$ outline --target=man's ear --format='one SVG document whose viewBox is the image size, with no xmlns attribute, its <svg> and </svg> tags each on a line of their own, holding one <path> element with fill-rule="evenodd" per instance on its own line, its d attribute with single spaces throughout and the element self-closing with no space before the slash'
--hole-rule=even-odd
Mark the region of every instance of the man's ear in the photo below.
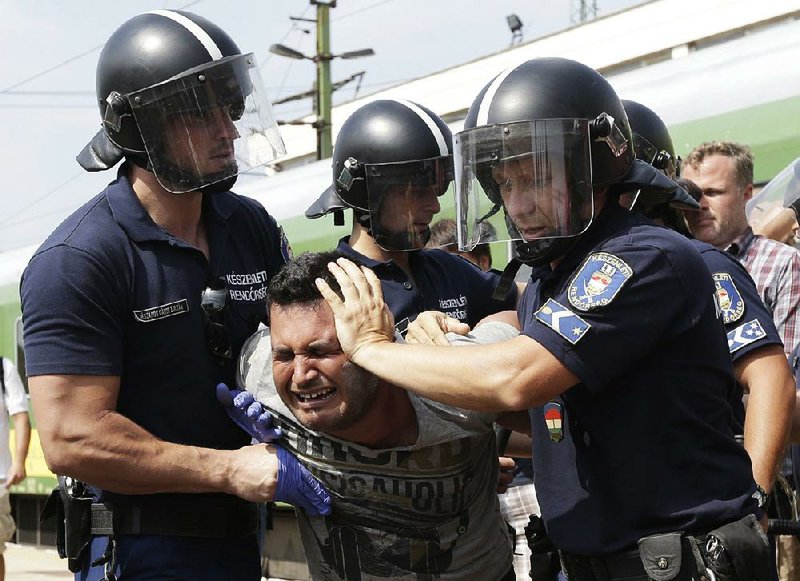
<svg viewBox="0 0 800 581">
<path fill-rule="evenodd" d="M 749 184 L 745 189 L 743 193 L 743 197 L 745 201 L 749 201 L 752 198 L 753 194 L 753 185 Z"/>
</svg>

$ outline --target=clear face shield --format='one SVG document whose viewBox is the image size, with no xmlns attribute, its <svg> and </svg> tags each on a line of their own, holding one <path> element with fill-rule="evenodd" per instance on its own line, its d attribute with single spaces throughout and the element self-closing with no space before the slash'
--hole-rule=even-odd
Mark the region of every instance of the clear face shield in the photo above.
<svg viewBox="0 0 800 581">
<path fill-rule="evenodd" d="M 439 198 L 452 188 L 453 174 L 452 159 L 449 155 L 435 158 L 405 162 L 380 164 L 365 164 L 363 173 L 367 192 L 368 208 L 362 209 L 368 211 L 372 236 L 380 247 L 388 251 L 408 251 L 423 248 L 431 237 L 430 224 L 441 209 Z"/>
<path fill-rule="evenodd" d="M 457 134 L 454 138 L 454 163 L 456 174 L 456 206 L 459 246 L 462 251 L 469 251 L 479 242 L 510 241 L 529 243 L 574 237 L 584 232 L 592 222 L 593 212 L 589 119 L 549 119 L 477 127 Z M 486 240 L 486 228 L 481 226 L 486 220 L 494 224 L 497 234 L 495 240 Z"/>
<path fill-rule="evenodd" d="M 748 222 L 756 233 L 800 248 L 800 241 L 798 241 L 798 211 L 800 211 L 800 157 L 781 171 L 765 186 L 747 202 L 745 209 Z"/>
<path fill-rule="evenodd" d="M 252 53 L 227 57 L 196 68 L 170 80 L 130 94 L 128 98 L 154 173 L 163 187 L 174 193 L 190 192 L 234 176 L 280 157 L 286 152 Z"/>
</svg>

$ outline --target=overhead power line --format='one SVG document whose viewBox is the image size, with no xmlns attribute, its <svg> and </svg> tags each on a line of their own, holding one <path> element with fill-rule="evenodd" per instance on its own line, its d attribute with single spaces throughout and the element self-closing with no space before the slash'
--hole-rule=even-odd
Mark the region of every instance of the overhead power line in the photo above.
<svg viewBox="0 0 800 581">
<path fill-rule="evenodd" d="M 8 93 L 9 92 L 16 88 L 50 73 L 77 60 L 95 52 L 103 47 L 105 43 L 103 43 L 79 54 L 62 61 L 57 64 L 24 79 L 4 89 L 0 90 L 0 94 Z M 202 1 L 203 0 L 195 0 L 182 6 L 178 9 L 185 9 Z"/>
</svg>

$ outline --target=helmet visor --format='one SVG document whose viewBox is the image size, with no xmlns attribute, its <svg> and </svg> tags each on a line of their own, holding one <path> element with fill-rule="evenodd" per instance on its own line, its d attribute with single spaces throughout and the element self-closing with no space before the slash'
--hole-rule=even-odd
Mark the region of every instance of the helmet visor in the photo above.
<svg viewBox="0 0 800 581">
<path fill-rule="evenodd" d="M 164 188 L 175 193 L 192 191 L 219 181 L 228 179 L 283 155 L 285 150 L 252 54 L 227 57 L 191 70 L 167 81 L 130 94 L 128 98 L 154 173 Z"/>
<path fill-rule="evenodd" d="M 398 163 L 366 164 L 364 170 L 372 236 L 380 247 L 389 251 L 407 251 L 424 247 L 430 238 L 430 225 L 434 217 L 440 210 L 439 197 L 452 188 L 453 176 L 452 159 L 449 155 L 435 158 Z"/>
<path fill-rule="evenodd" d="M 527 242 L 576 236 L 584 232 L 591 222 L 593 211 L 589 121 L 578 119 L 549 119 L 477 127 L 457 134 L 454 138 L 454 157 L 459 248 L 468 252 L 478 243 L 497 241 L 516 241 Z M 497 233 L 495 240 L 485 240 L 485 221 L 492 222 Z"/>
</svg>

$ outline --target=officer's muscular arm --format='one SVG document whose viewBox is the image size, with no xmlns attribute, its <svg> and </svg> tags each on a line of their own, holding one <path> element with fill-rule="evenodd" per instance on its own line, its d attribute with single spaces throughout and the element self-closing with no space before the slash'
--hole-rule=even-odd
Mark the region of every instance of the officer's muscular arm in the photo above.
<svg viewBox="0 0 800 581">
<path fill-rule="evenodd" d="M 747 411 L 745 416 L 744 445 L 751 458 L 754 478 L 759 485 L 767 491 L 771 490 L 789 435 L 795 402 L 795 383 L 781 345 L 768 345 L 749 353 L 737 360 L 734 366 L 737 379 L 749 394 L 747 401 Z"/>
<path fill-rule="evenodd" d="M 544 347 L 527 336 L 519 336 L 510 340 L 488 345 L 449 347 L 422 345 L 402 345 L 387 342 L 370 342 L 359 347 L 355 352 L 345 349 L 354 363 L 391 383 L 430 399 L 463 408 L 484 411 L 522 410 L 545 403 L 577 383 L 579 379 Z"/>
<path fill-rule="evenodd" d="M 346 259 L 341 258 L 327 266 L 337 280 L 344 296 L 344 301 L 321 278 L 316 281 L 318 289 L 333 311 L 338 339 L 343 350 L 354 363 L 388 382 L 433 400 L 467 409 L 486 411 L 506 411 L 521 410 L 545 403 L 579 382 L 578 378 L 544 347 L 533 339 L 522 335 L 509 340 L 487 345 L 466 345 L 455 347 L 424 345 L 400 345 L 389 342 L 394 338 L 393 320 L 382 298 L 381 283 L 370 269 L 358 267 Z"/>
<path fill-rule="evenodd" d="M 252 501 L 270 501 L 275 493 L 278 466 L 274 451 L 263 444 L 244 447 L 238 450 L 218 450 L 174 444 L 160 440 L 115 410 L 119 388 L 119 376 L 50 375 L 31 377 L 29 381 L 31 398 L 46 462 L 53 472 L 72 476 L 113 492 L 125 494 L 224 492 Z"/>
</svg>

